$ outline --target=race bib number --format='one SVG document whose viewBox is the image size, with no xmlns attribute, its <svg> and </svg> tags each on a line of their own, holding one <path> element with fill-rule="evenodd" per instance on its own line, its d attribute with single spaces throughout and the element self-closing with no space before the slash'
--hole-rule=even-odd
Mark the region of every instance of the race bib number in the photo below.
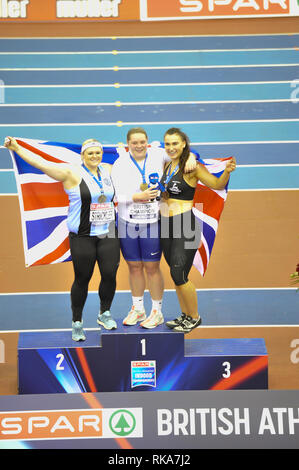
<svg viewBox="0 0 299 470">
<path fill-rule="evenodd" d="M 146 203 L 140 204 L 136 203 L 132 204 L 131 208 L 130 209 L 130 219 L 137 222 L 141 220 L 146 220 L 150 222 L 152 222 L 158 220 L 158 216 L 159 208 L 157 201 L 152 203 Z"/>
<path fill-rule="evenodd" d="M 93 224 L 95 225 L 99 225 L 109 223 L 115 220 L 115 215 L 114 206 L 112 202 L 107 202 L 105 203 L 94 203 L 90 205 L 90 217 L 89 221 Z"/>
</svg>

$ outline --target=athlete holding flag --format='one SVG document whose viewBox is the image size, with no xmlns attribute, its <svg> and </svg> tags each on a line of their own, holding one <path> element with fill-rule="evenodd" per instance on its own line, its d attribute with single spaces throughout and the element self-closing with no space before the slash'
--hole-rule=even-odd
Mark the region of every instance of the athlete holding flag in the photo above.
<svg viewBox="0 0 299 470">
<path fill-rule="evenodd" d="M 21 147 L 13 137 L 6 137 L 4 145 L 10 150 L 16 152 L 18 156 L 30 165 L 40 170 L 48 176 L 62 183 L 63 187 L 69 198 L 69 207 L 67 221 L 71 254 L 75 277 L 71 290 L 72 326 L 72 340 L 78 341 L 87 339 L 83 328 L 82 313 L 88 293 L 88 285 L 93 273 L 95 264 L 98 264 L 101 276 L 98 292 L 100 300 L 100 312 L 97 318 L 98 323 L 108 329 L 116 329 L 117 325 L 110 313 L 110 308 L 116 291 L 116 276 L 119 265 L 120 255 L 120 248 L 115 226 L 115 216 L 113 200 L 114 190 L 110 175 L 111 165 L 102 164 L 103 149 L 101 143 L 94 139 L 85 140 L 81 149 L 81 162 L 78 156 L 78 165 L 65 164 L 48 161 L 44 158 Z"/>
<path fill-rule="evenodd" d="M 164 282 L 160 268 L 161 251 L 160 242 L 160 225 L 159 204 L 156 200 L 160 190 L 149 186 L 151 175 L 162 176 L 165 164 L 171 160 L 162 147 L 148 146 L 148 137 L 146 131 L 140 127 L 130 129 L 127 134 L 128 152 L 124 151 L 124 155 L 117 159 L 113 165 L 111 175 L 113 181 L 118 207 L 118 232 L 122 254 L 128 265 L 130 285 L 132 294 L 132 307 L 123 322 L 126 325 L 134 325 L 138 323 L 145 328 L 154 328 L 164 322 L 162 311 L 162 300 L 164 288 Z M 147 282 L 152 301 L 151 314 L 147 318 L 144 306 L 144 293 Z M 186 172 L 194 170 L 196 166 L 196 158 L 191 152 L 185 168 Z"/>
</svg>

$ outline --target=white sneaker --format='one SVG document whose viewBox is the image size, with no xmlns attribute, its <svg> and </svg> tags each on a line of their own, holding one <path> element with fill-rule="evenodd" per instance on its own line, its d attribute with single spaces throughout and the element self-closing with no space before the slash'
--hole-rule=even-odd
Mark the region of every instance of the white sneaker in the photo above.
<svg viewBox="0 0 299 470">
<path fill-rule="evenodd" d="M 128 326 L 134 325 L 146 319 L 146 314 L 144 309 L 140 310 L 135 309 L 135 306 L 133 305 L 130 311 L 125 319 L 123 320 L 123 324 L 126 325 L 130 325 Z"/>
<path fill-rule="evenodd" d="M 139 325 L 142 326 L 142 327 L 150 329 L 150 328 L 154 328 L 163 323 L 164 321 L 163 315 L 162 312 L 155 309 L 153 311 L 152 309 L 150 316 L 144 321 Z"/>
</svg>

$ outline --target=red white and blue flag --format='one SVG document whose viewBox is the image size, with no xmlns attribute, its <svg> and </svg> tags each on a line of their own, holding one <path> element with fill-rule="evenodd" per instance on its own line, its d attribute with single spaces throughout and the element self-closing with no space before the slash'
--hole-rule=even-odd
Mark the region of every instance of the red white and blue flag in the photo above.
<svg viewBox="0 0 299 470">
<path fill-rule="evenodd" d="M 214 243 L 221 215 L 227 198 L 228 182 L 226 186 L 223 190 L 216 190 L 209 188 L 198 182 L 194 198 L 193 207 L 193 211 L 196 217 L 201 221 L 202 225 L 201 242 L 194 259 L 193 264 L 202 275 L 203 277 L 206 272 Z M 210 173 L 218 177 L 220 177 L 225 169 L 227 163 L 232 157 L 217 159 L 203 159 L 204 164 Z"/>
<path fill-rule="evenodd" d="M 62 184 L 49 177 L 20 158 L 16 152 L 10 151 L 12 157 L 18 191 L 26 267 L 71 261 L 67 227 L 68 197 L 63 188 Z M 203 276 L 206 272 L 214 243 L 219 221 L 227 195 L 227 187 L 220 191 L 212 190 L 199 183 L 196 190 L 194 201 L 194 214 L 202 221 L 202 232 L 201 243 L 194 259 L 194 265 Z M 18 144 L 29 152 L 39 156 L 50 162 L 78 165 L 81 151 L 81 145 L 17 138 Z M 212 174 L 219 176 L 224 171 L 228 158 L 223 159 L 208 159 L 201 160 Z M 118 146 L 103 146 L 103 162 L 112 164 L 119 156 Z"/>
</svg>

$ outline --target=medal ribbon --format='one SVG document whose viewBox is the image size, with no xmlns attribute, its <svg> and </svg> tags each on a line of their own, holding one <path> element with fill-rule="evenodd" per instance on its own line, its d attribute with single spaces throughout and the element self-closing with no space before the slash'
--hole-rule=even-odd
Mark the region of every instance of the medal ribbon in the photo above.
<svg viewBox="0 0 299 470">
<path fill-rule="evenodd" d="M 97 168 L 98 179 L 96 178 L 84 164 L 82 164 L 83 167 L 91 176 L 100 188 L 101 192 L 101 197 L 104 193 L 103 187 L 102 180 L 99 168 Z"/>
<path fill-rule="evenodd" d="M 145 173 L 145 168 L 148 155 L 147 153 L 146 156 L 144 160 L 143 166 L 142 170 L 136 160 L 130 155 L 130 157 L 133 162 L 137 168 L 140 173 L 142 177 L 142 180 L 143 184 L 146 184 Z"/>
<path fill-rule="evenodd" d="M 174 174 L 175 174 L 179 167 L 179 165 L 176 165 L 176 166 L 172 173 L 170 175 L 171 165 L 170 163 L 166 177 L 166 179 L 164 183 L 165 187 L 166 190 L 167 187 L 169 182 Z"/>
</svg>

